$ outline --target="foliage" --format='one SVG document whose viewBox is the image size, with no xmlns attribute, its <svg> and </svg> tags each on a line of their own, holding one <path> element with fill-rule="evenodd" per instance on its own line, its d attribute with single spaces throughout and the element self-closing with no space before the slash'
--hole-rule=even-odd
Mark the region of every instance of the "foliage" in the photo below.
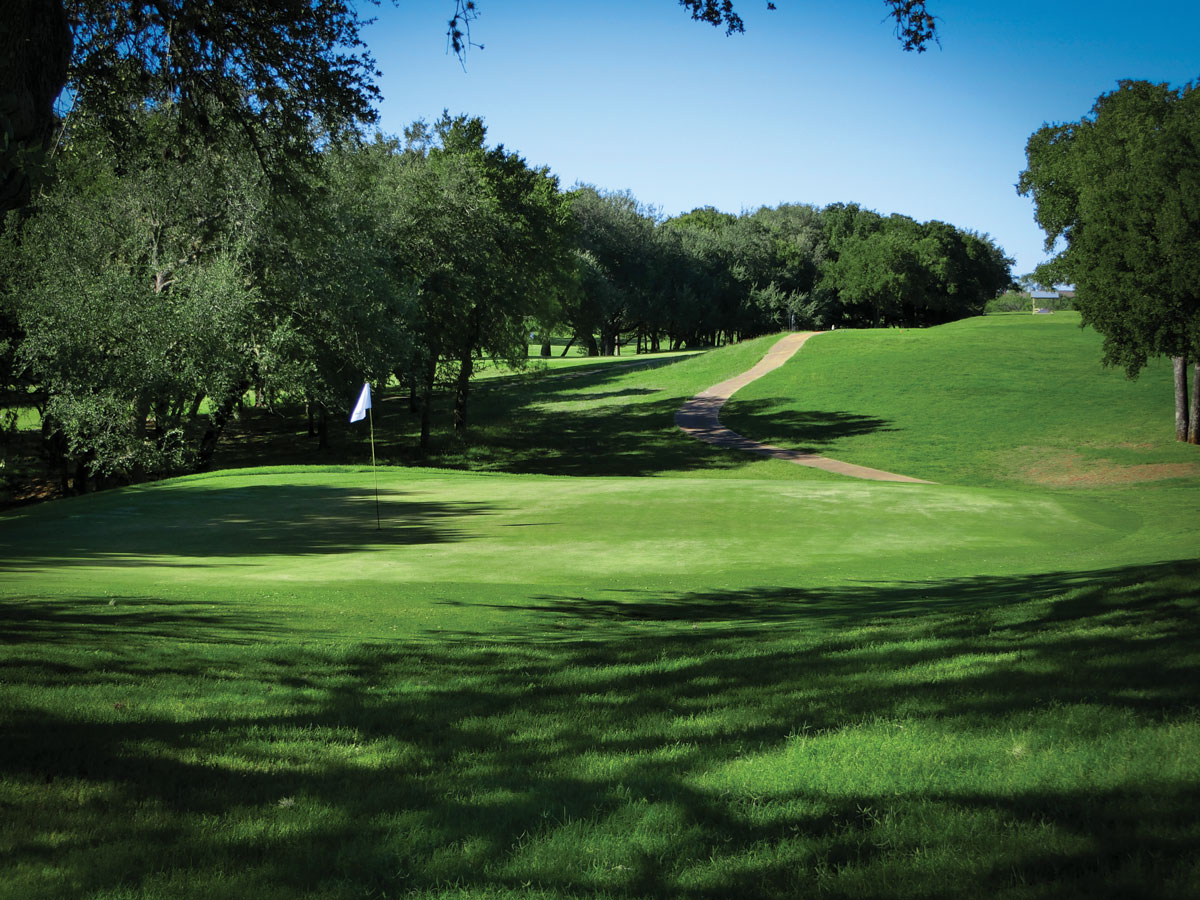
<svg viewBox="0 0 1200 900">
<path fill-rule="evenodd" d="M 1060 295 L 1056 297 L 1033 300 L 1027 288 L 1026 290 L 1010 290 L 988 302 L 985 308 L 985 313 L 1016 312 L 1024 312 L 1031 313 L 1035 306 L 1039 309 L 1049 309 L 1054 311 L 1075 309 L 1074 301 L 1072 297 Z"/>
<path fill-rule="evenodd" d="M 255 175 L 234 155 L 193 156 L 184 163 L 163 150 L 176 147 L 180 138 L 167 114 L 143 114 L 139 124 L 140 152 L 130 169 L 119 164 L 108 140 L 84 121 L 58 159 L 56 189 L 42 195 L 24 227 L 4 234 L 11 265 L 11 291 L 22 336 L 17 357 L 43 391 L 45 427 L 65 440 L 66 450 L 98 474 L 162 472 L 183 467 L 194 452 L 200 399 L 241 394 L 247 333 L 258 295 L 245 284 L 248 260 L 262 224 L 265 196 Z"/>
<path fill-rule="evenodd" d="M 377 71 L 358 34 L 363 22 L 353 4 L 340 0 L 171 0 L 22 0 L 23 10 L 10 17 L 5 31 L 14 51 L 11 67 L 0 67 L 0 96 L 8 95 L 22 112 L 18 139 L 28 148 L 42 145 L 54 127 L 53 102 L 65 88 L 74 102 L 99 119 L 119 146 L 135 141 L 139 123 L 130 112 L 143 104 L 178 106 L 181 132 L 191 141 L 213 147 L 235 129 L 253 148 L 264 170 L 297 188 L 293 167 L 315 160 L 310 131 L 339 131 L 358 122 L 373 121 Z M 0 214 L 28 202 L 27 173 L 0 170 L 0 181 L 16 179 L 27 185 L 25 190 L 0 194 Z"/>
<path fill-rule="evenodd" d="M 4 235 L 10 251 L 10 293 L 17 301 L 18 359 L 43 397 L 45 430 L 56 455 L 76 460 L 75 489 L 83 489 L 88 474 L 135 478 L 206 465 L 223 428 L 249 385 L 267 398 L 283 392 L 308 399 L 323 409 L 343 407 L 354 386 L 373 374 L 381 379 L 408 353 L 408 292 L 376 241 L 379 207 L 373 204 L 369 175 L 353 172 L 350 153 L 333 145 L 321 158 L 303 202 L 269 191 L 255 162 L 230 139 L 224 153 L 193 151 L 173 105 L 137 116 L 137 142 L 117 147 L 106 129 L 81 114 L 59 157 L 54 188 L 42 194 L 26 223 Z"/>
<path fill-rule="evenodd" d="M 569 312 L 570 325 L 592 353 L 616 354 L 620 335 L 632 321 L 640 318 L 653 300 L 655 253 L 653 220 L 629 192 L 601 192 L 591 186 L 579 186 L 570 195 L 571 211 L 577 236 L 577 288 Z M 598 347 L 593 336 L 596 332 L 599 336 Z"/>
<path fill-rule="evenodd" d="M 1027 148 L 1028 167 L 1021 175 L 1018 190 L 1034 198 L 1038 223 L 1046 231 L 1048 251 L 1061 238 L 1066 245 L 1051 262 L 1038 269 L 1038 277 L 1047 283 L 1068 282 L 1076 286 L 1076 303 L 1085 321 L 1104 336 L 1104 362 L 1123 367 L 1131 378 L 1138 374 L 1151 356 L 1163 355 L 1200 362 L 1200 91 L 1190 84 L 1178 89 L 1141 81 L 1123 81 L 1117 90 L 1100 96 L 1088 117 L 1073 123 L 1044 127 L 1030 137 Z M 1186 436 L 1186 380 L 1177 382 L 1177 428 Z M 1194 424 L 1190 439 L 1198 440 Z"/>
<path fill-rule="evenodd" d="M 1200 156 L 1197 149 L 1200 94 L 1190 87 L 1177 90 L 1144 82 L 1123 82 L 1119 90 L 1100 96 L 1089 117 L 1077 123 L 1045 127 L 1031 136 L 1027 150 L 1029 168 L 1021 174 L 1020 190 L 1034 197 L 1038 222 L 1047 233 L 1047 250 L 1062 238 L 1067 246 L 1037 273 L 1041 279 L 1074 282 L 1083 320 L 1105 336 L 1105 361 L 1136 375 L 1151 355 L 1196 355 L 1200 348 L 1200 292 L 1194 260 L 1200 243 L 1200 212 L 1192 182 L 1200 183 Z"/>
<path fill-rule="evenodd" d="M 449 371 L 455 387 L 455 430 L 461 432 L 466 426 L 468 390 L 476 360 L 484 356 L 517 363 L 525 360 L 529 318 L 553 319 L 553 307 L 569 283 L 571 227 L 566 204 L 555 179 L 546 168 L 530 168 L 521 157 L 500 147 L 488 148 L 482 119 L 444 114 L 431 128 L 419 121 L 409 131 L 406 151 L 387 151 L 394 175 L 387 183 L 389 212 L 383 235 L 398 269 L 417 286 L 419 352 L 408 376 L 422 393 L 422 447 L 427 446 L 429 414 L 439 367 Z"/>
<path fill-rule="evenodd" d="M 841 313 L 843 325 L 887 325 L 918 326 L 938 324 L 982 313 L 987 302 L 1011 285 L 1011 260 L 985 235 L 977 235 L 937 221 L 918 223 L 907 216 L 895 215 L 884 218 L 855 204 L 827 206 L 824 215 L 828 233 L 830 262 L 822 274 L 822 286 Z"/>
<path fill-rule="evenodd" d="M 888 9 L 887 16 L 893 21 L 895 34 L 905 51 L 925 52 L 930 42 L 937 42 L 936 17 L 926 9 L 926 0 L 883 0 Z M 719 27 L 724 26 L 726 35 L 745 32 L 745 24 L 735 7 L 735 0 L 678 0 L 679 4 L 687 10 L 693 20 Z M 455 0 L 454 12 L 449 21 L 447 37 L 451 50 L 462 58 L 470 47 L 484 47 L 471 41 L 470 25 L 478 18 L 479 10 L 475 0 Z M 775 10 L 775 3 L 768 1 L 767 10 Z"/>
<path fill-rule="evenodd" d="M 392 212 L 387 195 L 378 189 L 389 175 L 387 157 L 353 140 L 327 147 L 319 160 L 320 170 L 310 189 L 297 197 L 274 195 L 269 229 L 256 252 L 256 276 L 261 285 L 263 304 L 255 364 L 257 381 L 273 395 L 304 398 L 324 411 L 344 411 L 364 379 L 383 385 L 393 370 L 408 365 L 414 352 L 415 298 L 409 275 L 399 267 L 384 236 Z"/>
</svg>

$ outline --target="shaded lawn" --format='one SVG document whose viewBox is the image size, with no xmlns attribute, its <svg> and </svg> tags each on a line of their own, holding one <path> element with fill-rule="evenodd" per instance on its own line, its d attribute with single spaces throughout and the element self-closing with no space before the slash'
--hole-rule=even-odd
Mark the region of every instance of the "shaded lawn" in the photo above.
<svg viewBox="0 0 1200 900">
<path fill-rule="evenodd" d="M 0 896 L 525 897 L 959 897 L 1189 897 L 1200 885 L 1194 849 L 1200 834 L 1198 565 L 1192 560 L 1153 567 L 815 590 L 757 587 L 645 597 L 636 605 L 548 594 L 505 612 L 512 625 L 385 642 L 304 633 L 304 622 L 248 613 L 239 602 L 165 603 L 148 597 L 9 600 L 2 608 L 5 741 L 1 748 Z"/>
<path fill-rule="evenodd" d="M 0 522 L 0 897 L 959 897 L 1192 897 L 1200 893 L 1199 569 L 1194 552 L 1195 479 L 1066 491 L 867 485 L 693 443 L 669 424 L 678 402 L 755 362 L 774 338 L 645 371 L 496 381 L 478 394 L 476 439 L 439 445 L 438 462 L 508 471 L 705 476 L 655 479 L 498 477 L 384 470 L 381 498 L 388 530 L 375 533 L 369 470 L 269 470 L 186 480 L 53 504 Z M 981 480 L 982 438 L 1000 455 L 1024 446 L 969 429 L 951 441 L 952 405 L 918 404 L 886 370 L 853 402 L 821 407 L 778 385 L 742 407 L 827 451 L 892 442 L 961 481 Z M 1048 437 L 1073 420 L 1061 393 L 1018 426 Z M 397 398 L 382 404 L 385 454 L 403 457 L 404 432 Z M 1163 462 L 1173 451 L 1136 437 L 1112 451 Z M 335 454 L 366 460 L 365 434 L 335 434 Z M 991 325 L 961 324 L 901 338 L 929 342 L 957 327 L 995 343 Z M 1119 405 L 1088 414 L 1121 435 Z M 274 447 L 268 434 L 245 461 Z"/>
<path fill-rule="evenodd" d="M 698 355 L 623 357 L 578 371 L 483 379 L 473 385 L 469 407 L 470 429 L 464 438 L 452 434 L 449 416 L 451 399 L 438 399 L 430 454 L 423 457 L 416 452 L 419 419 L 409 412 L 407 396 L 391 390 L 375 407 L 376 453 L 381 463 L 497 472 L 566 475 L 630 476 L 696 474 L 708 477 L 770 477 L 794 480 L 825 480 L 837 477 L 710 446 L 689 438 L 674 425 L 674 411 L 694 394 L 752 366 L 778 338 L 776 334 Z M 320 452 L 295 412 L 285 417 L 249 410 L 244 422 L 217 454 L 217 468 L 259 466 L 266 460 L 289 464 L 370 463 L 368 429 L 331 422 L 331 450 Z"/>
<path fill-rule="evenodd" d="M 1191 897 L 1200 884 L 1194 849 L 1200 836 L 1200 695 L 1200 568 L 1191 555 L 1194 492 L 1159 488 L 1089 497 L 918 485 L 796 484 L 755 480 L 548 478 L 385 469 L 381 486 L 389 530 L 374 534 L 370 471 L 284 469 L 217 474 L 71 500 L 0 518 L 5 563 L 0 618 L 0 897 L 688 897 Z"/>
</svg>

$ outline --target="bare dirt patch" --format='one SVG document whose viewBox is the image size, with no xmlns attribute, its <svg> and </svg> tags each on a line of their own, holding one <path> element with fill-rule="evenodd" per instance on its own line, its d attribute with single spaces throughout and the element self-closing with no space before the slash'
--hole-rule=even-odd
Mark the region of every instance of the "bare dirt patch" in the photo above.
<svg viewBox="0 0 1200 900">
<path fill-rule="evenodd" d="M 1200 462 L 1145 463 L 1127 464 L 1088 456 L 1073 450 L 1039 447 L 1023 447 L 1018 449 L 1016 456 L 1010 459 L 1003 476 L 1008 479 L 1053 487 L 1088 487 L 1151 482 L 1179 478 L 1200 477 Z M 1121 449 L 1132 449 L 1127 443 Z"/>
</svg>

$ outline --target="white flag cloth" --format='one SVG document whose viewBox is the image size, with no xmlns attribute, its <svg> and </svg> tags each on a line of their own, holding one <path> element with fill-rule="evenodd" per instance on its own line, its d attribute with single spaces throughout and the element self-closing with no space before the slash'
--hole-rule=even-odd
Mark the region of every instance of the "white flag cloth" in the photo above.
<svg viewBox="0 0 1200 900">
<path fill-rule="evenodd" d="M 369 383 L 364 383 L 357 401 L 351 413 L 349 421 L 352 423 L 359 421 L 365 418 L 367 414 L 367 410 L 372 407 L 370 387 Z"/>
</svg>

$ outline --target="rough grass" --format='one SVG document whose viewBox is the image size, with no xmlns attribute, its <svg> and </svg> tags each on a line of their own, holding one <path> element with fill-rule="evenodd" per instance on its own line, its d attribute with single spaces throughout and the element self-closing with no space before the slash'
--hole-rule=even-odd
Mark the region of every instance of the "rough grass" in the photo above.
<svg viewBox="0 0 1200 900">
<path fill-rule="evenodd" d="M 982 472 L 981 454 L 1041 445 L 1095 460 L 1096 448 L 1056 437 L 1075 423 L 1073 381 L 1027 425 L 1002 418 L 981 450 L 934 414 L 959 407 L 930 403 L 920 424 L 900 379 L 876 379 L 872 400 L 883 395 L 944 485 L 869 485 L 691 443 L 668 424 L 677 401 L 753 363 L 770 340 L 645 370 L 498 380 L 481 395 L 478 443 L 442 447 L 444 458 L 501 470 L 588 474 L 580 478 L 382 468 L 379 530 L 369 468 L 276 468 L 227 472 L 56 502 L 0 518 L 0 898 L 723 897 L 1193 897 L 1200 893 L 1200 691 L 1200 573 L 1194 537 L 1200 478 L 1060 489 Z M 1088 415 L 1107 427 L 1112 465 L 1173 464 L 1172 450 L 1123 413 L 1116 389 Z M 989 325 L 980 325 L 980 371 L 1026 365 Z M 931 357 L 975 334 L 966 325 L 927 332 Z M 862 394 L 825 412 L 882 418 Z M 876 343 L 864 358 L 909 335 L 840 335 Z M 881 427 L 837 447 L 867 454 Z M 404 415 L 384 411 L 383 440 L 396 439 Z M 781 410 L 811 408 L 798 394 Z M 360 452 L 349 430 L 340 452 Z"/>
</svg>

